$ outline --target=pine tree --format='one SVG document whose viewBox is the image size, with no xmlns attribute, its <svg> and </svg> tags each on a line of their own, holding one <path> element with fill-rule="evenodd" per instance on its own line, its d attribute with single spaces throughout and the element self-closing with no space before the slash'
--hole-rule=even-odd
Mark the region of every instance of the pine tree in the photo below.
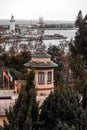
<svg viewBox="0 0 87 130">
<path fill-rule="evenodd" d="M 35 127 L 35 123 L 37 122 L 38 114 L 38 105 L 36 101 L 36 94 L 34 90 L 34 71 L 31 71 L 29 75 L 27 80 L 27 84 L 25 88 L 19 93 L 19 96 L 14 106 L 9 109 L 9 113 L 8 111 L 6 111 L 6 115 L 8 120 L 8 124 L 7 122 L 4 122 L 4 130 L 33 130 Z"/>
<path fill-rule="evenodd" d="M 41 127 L 40 125 L 40 130 L 45 130 L 43 129 L 48 130 L 63 130 L 63 128 L 60 129 L 59 129 L 60 125 L 60 121 L 63 125 L 64 128 L 64 123 L 65 124 L 67 125 L 67 130 L 71 128 L 74 128 L 70 130 L 76 129 L 74 130 L 85 130 L 83 129 L 87 130 L 84 125 L 86 120 L 87 120 L 86 114 L 85 111 L 83 111 L 81 103 L 78 101 L 80 101 L 77 94 L 74 92 L 70 90 L 64 90 L 60 92 L 55 91 L 54 93 L 51 93 L 44 103 L 42 107 L 42 110 L 40 115 L 40 119 L 39 119 L 42 123 Z"/>
</svg>

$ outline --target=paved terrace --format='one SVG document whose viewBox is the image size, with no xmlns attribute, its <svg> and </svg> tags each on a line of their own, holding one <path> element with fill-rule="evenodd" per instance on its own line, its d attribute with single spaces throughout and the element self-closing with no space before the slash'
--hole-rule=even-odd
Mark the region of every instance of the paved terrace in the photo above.
<svg viewBox="0 0 87 130">
<path fill-rule="evenodd" d="M 9 110 L 9 106 L 11 106 L 16 102 L 14 101 L 18 98 L 18 94 L 9 92 L 8 93 L 6 92 L 2 92 L 4 93 L 0 93 L 0 116 L 4 116 L 5 115 L 5 111 L 6 109 Z"/>
</svg>

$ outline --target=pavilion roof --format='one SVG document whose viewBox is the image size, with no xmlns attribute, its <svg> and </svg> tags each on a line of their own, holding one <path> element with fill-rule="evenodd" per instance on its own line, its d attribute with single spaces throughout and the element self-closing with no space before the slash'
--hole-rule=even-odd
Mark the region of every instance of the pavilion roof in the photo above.
<svg viewBox="0 0 87 130">
<path fill-rule="evenodd" d="M 51 61 L 49 62 L 40 62 L 30 61 L 24 64 L 26 67 L 35 68 L 53 68 L 59 66 L 57 64 Z"/>
<path fill-rule="evenodd" d="M 51 56 L 47 53 L 44 51 L 45 52 L 41 51 L 36 51 L 38 52 L 34 52 L 32 55 L 32 57 L 37 58 L 50 58 Z"/>
</svg>

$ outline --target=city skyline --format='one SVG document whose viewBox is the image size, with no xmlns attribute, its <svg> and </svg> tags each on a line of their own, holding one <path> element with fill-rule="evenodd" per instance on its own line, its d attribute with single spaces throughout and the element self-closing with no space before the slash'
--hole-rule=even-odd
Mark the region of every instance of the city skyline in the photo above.
<svg viewBox="0 0 87 130">
<path fill-rule="evenodd" d="M 60 1 L 56 0 L 0 0 L 0 19 L 10 19 L 12 14 L 13 16 L 14 14 L 14 18 L 17 19 L 33 19 L 35 20 L 39 18 L 39 17 L 43 17 L 46 20 L 60 20 L 71 21 L 75 21 L 76 17 L 78 14 L 79 10 L 81 10 L 83 14 L 83 16 L 85 16 L 87 12 L 87 6 L 86 8 L 87 2 L 87 0 L 58 0 Z"/>
</svg>

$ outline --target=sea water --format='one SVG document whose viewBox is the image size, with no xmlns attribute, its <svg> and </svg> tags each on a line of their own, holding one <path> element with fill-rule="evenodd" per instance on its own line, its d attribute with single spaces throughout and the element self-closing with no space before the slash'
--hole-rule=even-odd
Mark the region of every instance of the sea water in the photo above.
<svg viewBox="0 0 87 130">
<path fill-rule="evenodd" d="M 63 35 L 63 36 L 68 38 L 64 39 L 57 39 L 49 40 L 45 40 L 43 41 L 47 48 L 50 46 L 48 45 L 58 45 L 65 40 L 69 42 L 72 38 L 74 41 L 75 34 L 77 30 L 75 29 L 71 30 L 45 30 L 45 34 L 47 35 L 51 35 L 58 34 Z"/>
</svg>

